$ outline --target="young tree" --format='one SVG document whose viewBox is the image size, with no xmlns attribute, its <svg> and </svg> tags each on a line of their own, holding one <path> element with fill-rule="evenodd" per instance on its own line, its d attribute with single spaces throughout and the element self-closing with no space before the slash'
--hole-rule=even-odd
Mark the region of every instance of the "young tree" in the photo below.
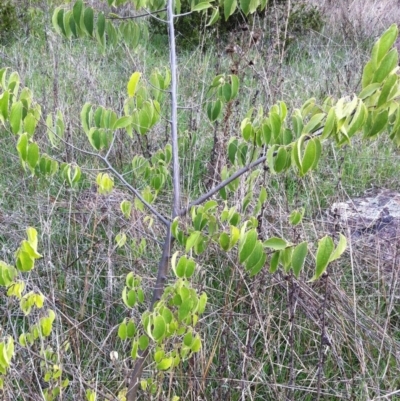
<svg viewBox="0 0 400 401">
<path fill-rule="evenodd" d="M 240 132 L 235 132 L 227 141 L 227 153 L 221 165 L 215 169 L 220 181 L 201 195 L 183 202 L 180 146 L 178 81 L 174 20 L 180 15 L 181 1 L 134 1 L 128 3 L 142 14 L 129 18 L 97 11 L 80 0 L 54 9 L 53 28 L 67 39 L 86 37 L 95 39 L 102 50 L 122 42 L 128 47 L 135 47 L 146 38 L 146 29 L 138 17 L 152 15 L 168 25 L 170 64 L 163 74 L 155 70 L 146 81 L 138 70 L 128 80 L 123 112 L 87 103 L 83 105 L 80 117 L 81 127 L 92 149 L 76 146 L 66 137 L 64 116 L 56 110 L 44 117 L 29 88 L 20 87 L 19 73 L 0 69 L 0 121 L 5 129 L 18 137 L 17 149 L 23 168 L 34 177 L 60 175 L 73 189 L 79 185 L 82 170 L 77 159 L 60 164 L 53 156 L 44 153 L 35 139 L 35 133 L 42 124 L 46 124 L 49 141 L 53 148 L 64 146 L 93 159 L 100 160 L 104 167 L 97 175 L 96 184 L 99 194 L 110 194 L 116 181 L 132 194 L 134 202 L 124 198 L 120 209 L 127 220 L 134 209 L 148 215 L 148 220 L 155 219 L 163 238 L 157 276 L 150 302 L 141 285 L 142 277 L 135 271 L 127 275 L 122 299 L 129 311 L 143 303 L 149 307 L 138 320 L 128 316 L 119 325 L 118 334 L 121 339 L 131 341 L 130 356 L 134 362 L 127 385 L 126 397 L 128 401 L 136 400 L 139 386 L 157 391 L 157 382 L 152 378 L 141 381 L 143 370 L 150 357 L 159 372 L 171 371 L 201 349 L 201 335 L 196 326 L 206 307 L 207 294 L 198 292 L 192 278 L 205 250 L 215 243 L 222 252 L 231 253 L 243 267 L 246 274 L 254 276 L 267 267 L 272 275 L 280 268 L 293 282 L 301 275 L 309 250 L 308 242 L 295 243 L 279 237 L 263 238 L 260 223 L 267 195 L 264 187 L 254 188 L 254 181 L 264 173 L 279 174 L 293 168 L 302 178 L 317 167 L 325 142 L 333 142 L 339 146 L 350 144 L 354 136 L 360 134 L 369 139 L 385 132 L 400 146 L 400 110 L 398 103 L 400 92 L 397 51 L 392 48 L 398 33 L 397 26 L 391 26 L 374 45 L 370 61 L 365 66 L 362 78 L 362 89 L 359 94 L 335 100 L 329 97 L 322 105 L 309 98 L 300 109 L 289 112 L 283 100 L 266 111 L 261 107 L 249 111 L 241 123 Z M 35 260 L 40 258 L 36 229 L 27 228 L 28 239 L 22 243 L 15 256 L 15 267 L 2 262 L 0 266 L 0 284 L 7 288 L 7 296 L 19 298 L 21 310 L 27 315 L 35 308 L 41 308 L 46 301 L 40 292 L 24 293 L 23 273 L 33 269 Z M 165 117 L 170 127 L 170 139 L 156 150 L 145 146 L 130 162 L 133 168 L 136 185 L 132 185 L 124 174 L 128 167 L 117 168 L 113 162 L 116 140 L 121 138 L 128 143 L 134 138 L 143 143 L 151 141 L 151 131 Z M 210 123 L 215 125 L 239 92 L 239 79 L 236 75 L 221 73 L 211 81 L 204 107 Z M 190 2 L 191 12 L 206 13 L 210 26 L 221 17 L 228 19 L 238 8 L 246 16 L 266 7 L 266 1 L 225 1 L 220 4 L 209 0 Z M 315 254 L 315 269 L 312 281 L 322 278 L 330 263 L 339 258 L 346 248 L 346 239 L 341 233 L 336 245 L 330 235 L 320 239 Z M 50 310 L 19 337 L 20 346 L 32 348 L 50 334 L 56 313 Z M 0 345 L 0 372 L 3 382 L 12 363 L 15 338 L 10 334 Z M 55 399 L 68 385 L 60 367 L 47 372 L 48 378 L 58 384 L 44 391 L 48 400 Z M 107 399 L 114 399 L 111 393 L 102 392 L 88 383 L 87 398 L 92 401 L 97 394 Z M 231 202 L 240 185 L 246 189 L 240 207 Z M 294 210 L 289 222 L 296 227 L 301 221 L 305 210 Z M 127 237 L 125 232 L 115 232 L 117 247 L 123 247 Z M 173 193 L 171 205 L 168 209 L 160 195 Z M 127 4 L 128 0 L 107 0 L 110 7 Z M 50 350 L 43 349 L 42 358 L 48 360 L 55 357 Z M 321 342 L 326 337 L 322 329 Z"/>
</svg>

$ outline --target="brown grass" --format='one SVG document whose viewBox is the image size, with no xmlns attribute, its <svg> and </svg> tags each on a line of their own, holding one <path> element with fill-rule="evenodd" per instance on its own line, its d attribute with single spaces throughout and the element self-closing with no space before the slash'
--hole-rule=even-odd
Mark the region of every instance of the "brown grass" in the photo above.
<svg viewBox="0 0 400 401">
<path fill-rule="evenodd" d="M 310 3 L 320 8 L 326 17 L 327 27 L 331 28 L 335 31 L 339 30 L 348 37 L 360 38 L 369 37 L 374 37 L 380 33 L 393 23 L 400 23 L 400 0 L 355 0 L 351 1 L 347 0 L 309 0 Z"/>
</svg>

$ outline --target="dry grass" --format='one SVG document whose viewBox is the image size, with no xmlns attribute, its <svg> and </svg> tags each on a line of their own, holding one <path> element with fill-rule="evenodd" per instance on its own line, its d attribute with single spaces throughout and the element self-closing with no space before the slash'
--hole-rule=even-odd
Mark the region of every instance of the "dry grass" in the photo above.
<svg viewBox="0 0 400 401">
<path fill-rule="evenodd" d="M 313 0 L 307 0 L 312 4 L 320 8 L 324 14 L 327 22 L 328 28 L 332 31 L 341 33 L 351 41 L 354 37 L 358 40 L 373 37 L 373 38 L 392 24 L 400 22 L 400 2 L 397 0 L 326 0 L 317 1 Z"/>
</svg>

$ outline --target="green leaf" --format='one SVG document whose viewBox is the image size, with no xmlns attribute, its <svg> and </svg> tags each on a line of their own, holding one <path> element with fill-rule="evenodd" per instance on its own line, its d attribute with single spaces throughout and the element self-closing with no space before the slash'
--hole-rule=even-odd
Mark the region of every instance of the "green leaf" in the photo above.
<svg viewBox="0 0 400 401">
<path fill-rule="evenodd" d="M 322 120 L 325 118 L 326 114 L 324 113 L 318 113 L 313 116 L 303 129 L 303 133 L 308 134 L 308 133 L 312 133 L 315 131 L 316 127 L 319 127 Z"/>
<path fill-rule="evenodd" d="M 278 150 L 277 154 L 274 160 L 274 170 L 278 173 L 279 173 L 285 169 L 286 167 L 287 162 L 288 154 L 285 148 L 286 147 L 281 146 Z"/>
<path fill-rule="evenodd" d="M 223 232 L 222 234 L 221 232 L 219 239 L 219 243 L 221 247 L 224 251 L 228 251 L 230 248 L 230 238 L 228 234 Z"/>
<path fill-rule="evenodd" d="M 20 249 L 21 250 L 29 255 L 30 258 L 34 259 L 38 259 L 42 257 L 42 255 L 38 253 L 36 249 L 35 250 L 34 245 L 25 240 L 23 240 L 21 244 Z"/>
<path fill-rule="evenodd" d="M 118 332 L 118 337 L 122 340 L 126 340 L 127 336 L 127 326 L 124 319 L 124 321 L 119 325 Z"/>
<path fill-rule="evenodd" d="M 250 4 L 250 0 L 240 0 L 240 7 L 243 12 L 246 16 L 249 14 Z"/>
<path fill-rule="evenodd" d="M 303 131 L 303 126 L 304 126 L 302 117 L 299 110 L 296 110 L 292 117 L 292 123 L 293 129 L 296 135 L 296 137 L 300 137 L 300 136 Z"/>
<path fill-rule="evenodd" d="M 269 120 L 265 121 L 264 122 L 261 126 L 261 133 L 263 142 L 267 145 L 271 142 L 272 132 Z"/>
<path fill-rule="evenodd" d="M 119 233 L 118 235 L 117 233 L 115 240 L 118 248 L 120 248 L 124 246 L 126 242 L 127 238 L 125 233 Z"/>
<path fill-rule="evenodd" d="M 136 294 L 137 293 L 133 290 L 131 290 L 126 287 L 124 287 L 122 294 L 122 299 L 125 304 L 128 308 L 131 308 L 135 306 L 137 297 Z"/>
<path fill-rule="evenodd" d="M 299 210 L 292 211 L 292 212 L 289 217 L 289 221 L 291 225 L 295 226 L 299 224 L 301 222 L 305 212 L 305 210 L 306 209 L 302 208 Z"/>
<path fill-rule="evenodd" d="M 81 170 L 79 166 L 73 166 L 75 167 L 70 167 L 67 172 L 67 179 L 70 186 L 72 187 L 79 182 L 79 181 L 81 177 Z"/>
<path fill-rule="evenodd" d="M 125 128 L 132 124 L 132 118 L 129 116 L 125 116 L 120 118 L 115 122 L 115 123 L 113 127 L 114 130 L 122 128 Z"/>
<path fill-rule="evenodd" d="M 58 30 L 62 35 L 67 36 L 66 31 L 64 25 L 64 9 L 60 8 L 59 8 L 56 15 L 56 21 L 58 29 Z"/>
<path fill-rule="evenodd" d="M 201 2 L 197 4 L 192 6 L 192 11 L 201 11 L 209 8 L 212 7 L 212 4 L 208 1 L 204 2 Z"/>
<path fill-rule="evenodd" d="M 219 19 L 220 17 L 219 9 L 218 7 L 214 7 L 213 10 L 213 12 L 207 24 L 206 25 L 207 27 L 210 26 L 214 25 Z"/>
<path fill-rule="evenodd" d="M 17 144 L 17 149 L 21 159 L 24 162 L 26 162 L 27 158 L 28 144 L 28 135 L 26 134 L 24 134 L 20 136 L 18 141 Z"/>
<path fill-rule="evenodd" d="M 256 230 L 253 229 L 244 234 L 239 246 L 239 262 L 241 263 L 245 262 L 247 258 L 251 255 L 256 245 L 257 239 L 257 234 Z"/>
<path fill-rule="evenodd" d="M 204 292 L 200 295 L 198 303 L 198 308 L 197 313 L 200 315 L 204 313 L 206 307 L 207 301 L 207 294 Z"/>
<path fill-rule="evenodd" d="M 363 102 L 360 100 L 354 115 L 351 121 L 351 122 L 347 128 L 347 134 L 349 138 L 350 138 L 361 129 L 365 122 L 367 117 L 367 113 L 368 113 L 367 109 Z"/>
<path fill-rule="evenodd" d="M 272 237 L 267 240 L 263 242 L 263 245 L 268 248 L 270 248 L 274 250 L 282 250 L 286 248 L 289 245 L 284 239 L 276 237 Z"/>
<path fill-rule="evenodd" d="M 315 146 L 315 155 L 314 162 L 311 168 L 314 169 L 316 169 L 321 156 L 322 148 L 321 142 L 319 137 L 316 137 L 311 140 L 314 142 Z"/>
<path fill-rule="evenodd" d="M 265 265 L 266 259 L 267 259 L 267 255 L 264 253 L 262 253 L 262 255 L 258 262 L 255 264 L 253 266 L 250 270 L 249 275 L 250 273 L 250 277 L 252 277 L 259 273 Z"/>
<path fill-rule="evenodd" d="M 239 80 L 237 76 L 235 75 L 230 75 L 231 83 L 231 96 L 230 100 L 233 100 L 237 96 L 239 88 Z"/>
<path fill-rule="evenodd" d="M 307 256 L 308 248 L 307 242 L 302 242 L 295 247 L 293 251 L 292 258 L 292 267 L 295 277 L 298 278 L 302 269 L 303 268 L 306 256 Z"/>
<path fill-rule="evenodd" d="M 388 75 L 393 72 L 393 70 L 397 67 L 398 63 L 398 54 L 396 49 L 392 49 L 384 58 L 381 63 L 379 67 L 376 71 L 373 77 L 372 82 L 375 83 L 375 82 L 379 83 L 383 82 Z"/>
<path fill-rule="evenodd" d="M 186 279 L 188 279 L 193 276 L 196 267 L 196 263 L 192 259 L 188 259 L 185 270 L 185 274 L 184 275 Z"/>
<path fill-rule="evenodd" d="M 226 83 L 218 89 L 218 94 L 222 100 L 222 101 L 226 102 L 228 102 L 231 100 L 232 94 L 232 89 L 230 84 L 228 83 Z"/>
<path fill-rule="evenodd" d="M 359 99 L 363 100 L 370 97 L 371 96 L 381 87 L 381 83 L 372 83 L 374 84 L 370 84 L 363 89 L 358 96 Z"/>
<path fill-rule="evenodd" d="M 99 13 L 97 23 L 97 33 L 100 39 L 103 39 L 105 31 L 105 17 L 103 13 L 101 13 L 103 12 Z"/>
<path fill-rule="evenodd" d="M 90 7 L 89 7 L 84 10 L 84 15 L 83 19 L 85 28 L 88 34 L 92 37 L 93 35 L 94 20 L 94 16 L 93 9 Z"/>
<path fill-rule="evenodd" d="M 113 46 L 117 46 L 116 45 L 118 41 L 118 37 L 117 32 L 112 21 L 106 21 L 106 30 L 108 42 Z"/>
<path fill-rule="evenodd" d="M 7 71 L 9 68 L 10 67 L 7 67 L 0 69 L 0 88 L 6 89 L 6 81 Z"/>
<path fill-rule="evenodd" d="M 130 201 L 124 200 L 123 200 L 120 205 L 120 208 L 125 218 L 129 219 L 131 214 L 132 207 L 132 203 Z"/>
<path fill-rule="evenodd" d="M 250 273 L 250 276 L 254 276 L 256 274 L 264 267 L 265 263 L 267 257 L 263 250 L 263 246 L 261 242 L 257 241 L 255 245 L 254 249 L 252 253 L 247 259 L 245 262 L 245 266 L 246 270 Z"/>
<path fill-rule="evenodd" d="M 162 370 L 160 371 L 168 370 L 171 366 L 173 362 L 173 358 L 169 357 L 170 358 L 165 358 L 160 361 L 157 365 L 157 369 Z"/>
<path fill-rule="evenodd" d="M 245 141 L 252 141 L 254 136 L 254 130 L 250 120 L 247 118 L 246 118 L 242 121 L 241 126 L 241 130 L 242 136 Z"/>
<path fill-rule="evenodd" d="M 208 222 L 208 218 L 207 214 L 200 212 L 198 212 L 193 220 L 193 228 L 194 226 L 195 230 L 202 231 L 206 226 Z"/>
<path fill-rule="evenodd" d="M 159 315 L 154 318 L 153 323 L 152 321 L 153 325 L 152 335 L 155 341 L 161 340 L 164 336 L 166 332 L 166 324 L 164 318 Z"/>
<path fill-rule="evenodd" d="M 141 73 L 139 72 L 134 72 L 131 76 L 127 85 L 127 89 L 128 95 L 129 97 L 133 97 L 135 95 L 137 87 L 137 85 L 140 79 L 141 75 Z"/>
<path fill-rule="evenodd" d="M 280 256 L 279 260 L 282 264 L 285 272 L 287 274 L 292 263 L 293 247 L 288 247 L 281 251 L 280 252 Z"/>
<path fill-rule="evenodd" d="M 392 99 L 388 99 L 391 92 L 393 88 L 398 83 L 398 79 L 399 79 L 397 74 L 393 74 L 388 77 L 385 81 L 378 100 L 377 105 L 378 108 L 386 103 L 387 100 L 391 100 Z"/>
<path fill-rule="evenodd" d="M 103 112 L 104 114 L 105 110 L 104 107 L 100 106 L 99 106 L 94 113 L 94 122 L 96 127 L 99 128 L 103 127 L 102 120 Z"/>
<path fill-rule="evenodd" d="M 334 244 L 332 238 L 328 236 L 326 236 L 319 240 L 319 242 L 316 257 L 316 269 L 314 275 L 310 281 L 314 281 L 318 279 L 326 270 L 332 254 L 334 248 Z"/>
<path fill-rule="evenodd" d="M 12 132 L 15 134 L 19 133 L 20 131 L 21 126 L 23 109 L 23 105 L 21 101 L 16 101 L 18 102 L 13 103 L 11 107 L 11 110 L 9 119 L 11 127 Z"/>
<path fill-rule="evenodd" d="M 273 143 L 277 143 L 281 130 L 282 126 L 282 123 L 281 118 L 279 114 L 274 112 L 271 112 L 270 115 L 270 119 L 272 134 L 274 141 Z"/>
<path fill-rule="evenodd" d="M 244 198 L 242 202 L 242 208 L 241 206 L 242 213 L 246 213 L 245 212 L 250 204 L 250 203 L 253 199 L 253 193 L 254 192 L 250 191 L 244 196 Z"/>
<path fill-rule="evenodd" d="M 71 38 L 72 34 L 71 30 L 71 26 L 70 21 L 73 21 L 74 24 L 73 14 L 72 16 L 72 11 L 66 11 L 68 12 L 64 12 L 63 21 L 63 25 L 65 33 L 65 37 L 69 39 Z"/>
<path fill-rule="evenodd" d="M 398 29 L 397 24 L 392 24 L 381 36 L 375 44 L 372 50 L 371 58 L 375 65 L 377 65 L 381 62 L 395 42 L 398 35 Z"/>
<path fill-rule="evenodd" d="M 193 341 L 190 347 L 192 352 L 199 352 L 201 348 L 201 340 L 199 336 L 197 335 L 195 339 Z"/>
<path fill-rule="evenodd" d="M 317 155 L 317 149 L 316 144 L 314 139 L 310 139 L 307 143 L 303 158 L 301 163 L 302 165 L 301 175 L 305 175 L 315 163 Z"/>
<path fill-rule="evenodd" d="M 230 227 L 230 241 L 229 248 L 231 248 L 234 246 L 235 246 L 239 239 L 240 235 L 240 231 L 236 226 L 232 225 Z"/>
<path fill-rule="evenodd" d="M 0 97 L 0 121 L 5 121 L 9 118 L 8 117 L 9 99 L 10 95 L 9 91 L 5 91 Z"/>
<path fill-rule="evenodd" d="M 332 253 L 330 257 L 329 262 L 331 262 L 337 259 L 342 255 L 345 250 L 347 246 L 347 240 L 345 236 L 340 233 L 340 237 L 339 242 L 336 248 Z"/>
<path fill-rule="evenodd" d="M 32 172 L 33 172 L 38 162 L 39 158 L 39 148 L 37 144 L 35 143 L 31 143 L 28 147 L 27 156 L 26 161 L 28 165 Z"/>
<path fill-rule="evenodd" d="M 261 259 L 263 259 L 264 255 L 262 243 L 259 241 L 257 241 L 250 256 L 244 262 L 246 270 L 251 271 L 254 267 L 258 265 Z M 265 262 L 265 257 L 264 260 Z"/>
<path fill-rule="evenodd" d="M 211 200 L 207 202 L 204 205 L 204 210 L 205 212 L 216 209 L 218 205 L 218 202 L 214 200 Z"/>
<path fill-rule="evenodd" d="M 199 240 L 201 233 L 200 231 L 193 231 L 189 236 L 186 243 L 186 252 L 189 252 L 196 244 Z"/>
<path fill-rule="evenodd" d="M 74 19 L 73 14 L 71 17 L 71 13 L 69 13 L 68 24 L 69 25 L 68 27 L 75 39 L 76 38 L 80 35 L 78 33 L 79 31 L 79 27 L 78 29 Z"/>
<path fill-rule="evenodd" d="M 81 123 L 84 130 L 87 135 L 89 134 L 90 128 L 90 116 L 92 109 L 92 105 L 89 103 L 85 103 L 80 114 L 81 119 Z"/>
<path fill-rule="evenodd" d="M 37 238 L 38 234 L 36 229 L 32 227 L 28 227 L 26 230 L 28 241 L 35 251 L 37 250 L 38 240 Z M 41 257 L 41 255 L 37 256 L 40 257 Z"/>
<path fill-rule="evenodd" d="M 363 68 L 362 81 L 362 88 L 363 90 L 367 88 L 371 83 L 375 72 L 375 66 L 371 59 Z"/>
<path fill-rule="evenodd" d="M 82 0 L 77 0 L 73 7 L 73 15 L 75 23 L 78 27 L 80 27 L 81 17 L 82 16 L 83 4 Z"/>
<path fill-rule="evenodd" d="M 126 325 L 126 334 L 128 338 L 132 338 L 135 334 L 136 332 L 136 328 L 135 323 L 131 320 L 130 319 Z"/>
<path fill-rule="evenodd" d="M 293 144 L 292 153 L 292 157 L 294 161 L 300 172 L 302 172 L 302 159 L 301 154 L 302 146 L 306 137 L 307 136 L 303 135 Z"/>
<path fill-rule="evenodd" d="M 172 260 L 172 262 L 171 263 L 176 275 L 178 278 L 182 278 L 185 276 L 185 272 L 188 261 L 187 257 L 186 256 L 182 256 L 177 263 L 175 268 L 174 269 L 175 263 L 175 262 L 178 252 L 177 252 L 173 255 Z"/>
<path fill-rule="evenodd" d="M 220 99 L 219 99 L 214 102 L 212 102 L 208 103 L 207 108 L 207 115 L 211 123 L 217 120 L 221 113 L 222 107 L 222 103 Z"/>
<path fill-rule="evenodd" d="M 191 312 L 192 308 L 189 302 L 182 302 L 179 307 L 178 312 L 178 320 L 181 322 L 185 320 Z"/>
<path fill-rule="evenodd" d="M 265 187 L 261 187 L 260 193 L 259 196 L 259 200 L 262 205 L 267 199 L 268 195 L 266 190 Z"/>
<path fill-rule="evenodd" d="M 372 137 L 378 134 L 384 130 L 386 128 L 388 120 L 388 110 L 384 110 L 378 114 L 374 119 L 372 127 L 370 127 L 370 129 L 365 131 L 364 133 L 366 137 Z M 365 127 L 367 126 L 365 123 Z"/>
<path fill-rule="evenodd" d="M 146 335 L 142 335 L 139 339 L 139 346 L 140 350 L 144 351 L 148 347 L 149 343 L 149 339 Z"/>
<path fill-rule="evenodd" d="M 237 7 L 237 0 L 224 0 L 223 4 L 224 6 L 224 12 L 225 20 L 227 21 L 230 16 L 234 13 Z"/>
</svg>

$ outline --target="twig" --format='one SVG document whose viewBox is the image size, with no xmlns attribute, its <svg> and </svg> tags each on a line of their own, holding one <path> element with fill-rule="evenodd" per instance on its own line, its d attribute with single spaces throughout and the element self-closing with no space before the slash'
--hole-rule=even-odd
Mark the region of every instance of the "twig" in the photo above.
<svg viewBox="0 0 400 401">
<path fill-rule="evenodd" d="M 143 14 L 132 16 L 121 17 L 119 16 L 109 16 L 105 19 L 116 20 L 135 19 L 144 17 L 148 16 L 152 16 L 152 17 L 157 19 L 164 23 L 167 21 L 161 20 L 153 16 L 153 14 L 161 13 L 162 12 L 167 11 L 167 8 L 163 8 L 152 12 L 145 10 L 145 13 Z"/>
</svg>

